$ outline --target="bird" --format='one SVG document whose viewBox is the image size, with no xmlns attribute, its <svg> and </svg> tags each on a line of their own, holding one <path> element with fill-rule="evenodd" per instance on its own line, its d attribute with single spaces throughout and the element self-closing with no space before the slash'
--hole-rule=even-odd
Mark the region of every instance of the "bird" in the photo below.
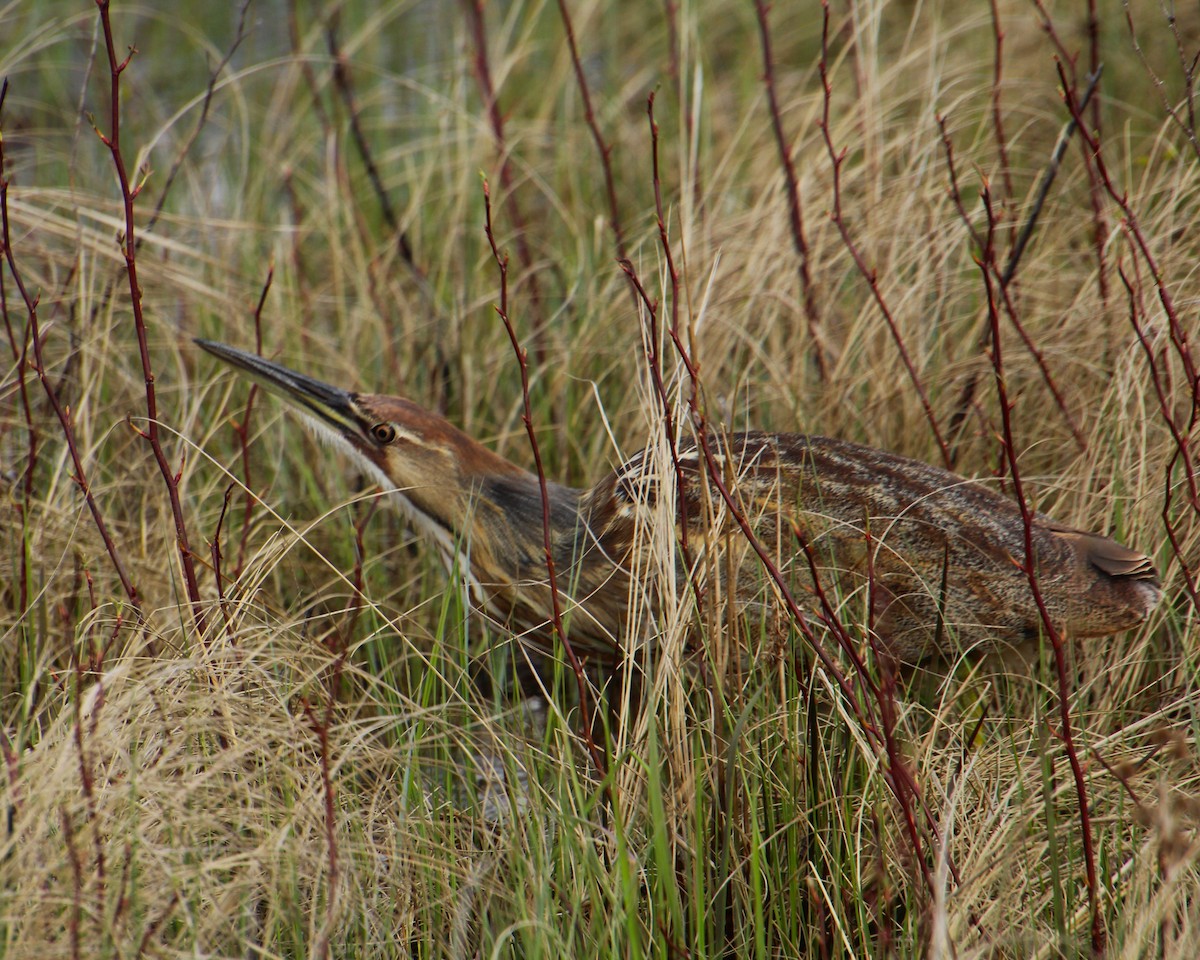
<svg viewBox="0 0 1200 960">
<path fill-rule="evenodd" d="M 437 414 L 404 397 L 356 392 L 327 384 L 257 355 L 201 338 L 197 345 L 296 408 L 319 437 L 340 448 L 389 494 L 412 525 L 467 582 L 473 608 L 541 651 L 553 652 L 554 636 L 545 528 L 571 648 L 599 663 L 613 663 L 654 624 L 662 599 L 690 586 L 701 596 L 724 597 L 751 622 L 779 623 L 779 591 L 767 584 L 761 556 L 749 548 L 748 529 L 785 579 L 802 613 L 819 619 L 833 597 L 867 626 L 878 650 L 895 663 L 912 664 L 977 648 L 993 650 L 1034 640 L 1044 632 L 1043 607 L 1055 629 L 1071 639 L 1108 636 L 1144 624 L 1162 596 L 1160 578 L 1151 558 L 1106 536 L 1073 528 L 1034 511 L 1028 521 L 1040 607 L 1025 566 L 1026 522 L 1019 503 L 983 484 L 913 459 L 845 440 L 786 433 L 748 432 L 706 436 L 708 445 L 682 439 L 669 457 L 646 448 L 586 489 L 545 481 L 546 510 L 539 477 L 487 448 Z M 674 514 L 677 561 L 665 573 L 646 526 L 665 509 Z M 713 490 L 711 470 L 717 468 L 747 526 L 739 534 Z"/>
</svg>

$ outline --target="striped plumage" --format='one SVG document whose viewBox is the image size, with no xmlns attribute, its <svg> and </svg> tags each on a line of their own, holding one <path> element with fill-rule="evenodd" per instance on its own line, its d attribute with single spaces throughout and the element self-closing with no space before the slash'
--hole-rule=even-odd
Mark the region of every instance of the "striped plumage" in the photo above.
<svg viewBox="0 0 1200 960">
<path fill-rule="evenodd" d="M 1016 503 L 982 485 L 920 462 L 849 442 L 788 434 L 746 433 L 711 440 L 723 473 L 762 544 L 786 574 L 800 603 L 813 603 L 814 579 L 800 539 L 810 544 L 820 585 L 828 597 L 845 601 L 845 615 L 869 624 L 890 654 L 909 662 L 971 646 L 1019 642 L 1040 632 L 1043 623 L 1020 563 L 1024 555 L 1024 525 Z M 225 345 L 198 340 L 201 346 L 301 408 L 315 429 L 344 448 L 388 489 L 416 527 L 467 574 L 475 605 L 517 633 L 542 644 L 549 638 L 550 600 L 543 546 L 543 509 L 537 478 L 474 441 L 441 417 L 403 398 L 345 392 Z M 660 492 L 675 491 L 676 477 L 670 457 L 642 453 L 585 490 L 549 484 L 553 552 L 571 642 L 576 650 L 608 660 L 631 638 L 631 620 L 643 626 L 656 601 L 655 560 L 644 527 L 658 507 Z M 1071 529 L 1039 513 L 1032 522 L 1040 592 L 1056 626 L 1073 638 L 1111 634 L 1143 623 L 1161 595 L 1152 560 L 1104 536 Z M 729 525 L 694 446 L 677 451 L 685 479 L 681 515 L 688 517 L 692 575 L 680 563 L 672 576 L 689 577 L 707 596 L 728 595 L 752 619 L 776 615 L 758 560 L 742 536 L 722 535 Z"/>
</svg>

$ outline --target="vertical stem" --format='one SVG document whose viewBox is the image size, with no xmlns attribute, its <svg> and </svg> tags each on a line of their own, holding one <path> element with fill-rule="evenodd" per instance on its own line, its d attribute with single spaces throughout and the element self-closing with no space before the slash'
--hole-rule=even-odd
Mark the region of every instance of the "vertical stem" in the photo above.
<svg viewBox="0 0 1200 960">
<path fill-rule="evenodd" d="M 110 127 L 108 136 L 97 130 L 97 134 L 110 151 L 121 190 L 125 226 L 122 245 L 129 285 L 134 323 L 144 379 L 147 415 L 147 429 L 134 428 L 148 441 L 164 482 L 171 508 L 185 585 L 197 629 L 203 632 L 205 623 L 200 592 L 179 492 L 182 464 L 178 472 L 173 472 L 161 444 L 156 393 L 142 302 L 142 293 L 137 277 L 136 244 L 134 205 L 142 185 L 131 185 L 120 144 L 120 78 L 136 51 L 132 49 L 123 61 L 117 60 L 109 12 L 110 0 L 97 0 L 110 69 Z"/>
</svg>

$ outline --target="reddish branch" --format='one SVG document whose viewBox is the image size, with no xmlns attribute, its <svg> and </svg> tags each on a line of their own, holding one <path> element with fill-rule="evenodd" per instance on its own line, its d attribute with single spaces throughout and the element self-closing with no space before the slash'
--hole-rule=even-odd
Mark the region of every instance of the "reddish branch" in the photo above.
<svg viewBox="0 0 1200 960">
<path fill-rule="evenodd" d="M 340 651 L 345 652 L 350 639 L 353 635 L 364 604 L 365 573 L 364 568 L 366 553 L 364 540 L 366 527 L 373 516 L 381 501 L 379 497 L 374 497 L 365 508 L 360 508 L 360 514 L 354 524 L 354 553 L 355 559 L 351 576 L 352 595 L 345 625 L 340 632 L 343 638 Z"/>
<path fill-rule="evenodd" d="M 332 77 L 335 88 L 346 106 L 349 117 L 351 134 L 379 204 L 381 212 L 387 225 L 395 234 L 398 249 L 402 260 L 419 279 L 424 279 L 424 273 L 417 267 L 411 245 L 406 232 L 400 228 L 399 222 L 371 151 L 360 118 L 361 113 L 355 97 L 351 80 L 348 59 L 341 49 L 337 39 L 338 11 L 336 7 L 326 30 L 327 47 L 333 64 Z"/>
<path fill-rule="evenodd" d="M 805 231 L 799 182 L 790 144 L 784 131 L 777 91 L 768 15 L 768 4 L 763 0 L 755 0 L 755 4 L 764 66 L 763 82 L 767 93 L 770 116 L 784 174 L 793 243 L 799 259 L 799 274 L 802 297 L 809 335 L 814 345 L 814 354 L 820 379 L 824 381 L 827 377 L 827 363 L 810 264 L 810 251 Z"/>
<path fill-rule="evenodd" d="M 142 618 L 141 599 L 126 569 L 95 498 L 77 444 L 69 407 L 64 406 L 53 383 L 48 376 L 42 350 L 43 340 L 38 319 L 38 299 L 29 292 L 18 269 L 11 241 L 8 199 L 9 182 L 4 174 L 3 139 L 0 135 L 0 244 L 12 278 L 26 309 L 28 320 L 25 343 L 20 352 L 18 367 L 28 426 L 33 430 L 30 410 L 24 388 L 23 370 L 28 366 L 28 345 L 33 347 L 33 368 L 37 374 L 61 428 L 74 471 L 72 477 L 83 495 L 99 534 L 126 596 Z M 31 448 L 26 467 L 26 485 L 32 484 L 33 457 L 36 452 L 36 443 L 31 439 Z M 17 342 L 9 325 L 10 341 L 15 352 Z M 7 303 L 4 316 L 8 324 Z"/>
<path fill-rule="evenodd" d="M 297 0 L 288 0 L 288 30 L 291 58 L 291 62 L 298 65 L 312 101 L 312 105 L 320 124 L 322 134 L 327 140 L 332 134 L 332 127 L 329 115 L 321 99 L 320 88 L 309 56 L 303 47 L 300 26 L 301 15 L 297 8 Z M 303 16 L 307 17 L 307 10 Z"/>
<path fill-rule="evenodd" d="M 20 497 L 16 502 L 22 535 L 18 573 L 18 615 L 23 618 L 28 608 L 30 515 L 40 436 L 34 421 L 27 383 L 27 355 L 30 329 L 28 324 L 20 344 L 12 323 L 3 271 L 0 269 L 0 313 L 2 313 L 16 371 L 17 388 L 27 435 L 27 450 Z M 4 175 L 4 161 L 2 128 L 0 128 L 0 202 L 6 203 L 8 182 Z M 6 78 L 0 86 L 0 120 L 8 90 L 8 82 Z M 2 236 L 4 252 L 8 250 L 7 223 Z"/>
<path fill-rule="evenodd" d="M 345 660 L 344 652 L 334 662 L 324 711 L 319 719 L 311 704 L 305 702 L 303 708 L 311 728 L 317 737 L 320 751 L 319 762 L 324 807 L 325 837 L 327 846 L 329 891 L 326 903 L 326 916 L 324 928 L 318 932 L 317 957 L 329 958 L 330 938 L 337 912 L 340 874 L 336 822 L 336 792 L 332 772 L 331 742 L 330 737 L 337 686 Z"/>
<path fill-rule="evenodd" d="M 1197 136 L 1195 101 L 1196 95 L 1196 74 L 1200 59 L 1200 48 L 1190 59 L 1185 53 L 1177 19 L 1173 15 L 1168 20 L 1176 42 L 1176 48 L 1184 80 L 1184 95 L 1183 99 L 1186 116 L 1181 115 L 1166 91 L 1164 82 L 1147 59 L 1138 39 L 1129 4 L 1125 4 L 1126 23 L 1133 48 L 1158 92 L 1164 112 L 1186 137 L 1196 158 L 1200 161 L 1200 141 Z"/>
<path fill-rule="evenodd" d="M 161 216 L 172 188 L 185 161 L 206 126 L 212 101 L 215 96 L 218 80 L 246 35 L 245 26 L 250 0 L 243 0 L 239 13 L 235 35 L 230 47 L 224 56 L 211 72 L 196 123 L 183 145 L 177 153 L 163 181 L 163 186 L 151 212 L 135 242 L 135 249 L 140 250 L 145 235 L 153 230 Z M 102 293 L 96 300 L 91 312 L 92 321 L 107 309 L 120 279 L 119 271 L 109 278 Z"/>
<path fill-rule="evenodd" d="M 1168 538 L 1184 577 L 1187 590 L 1195 608 L 1200 611 L 1200 589 L 1183 548 L 1172 512 L 1175 492 L 1172 478 L 1181 460 L 1187 477 L 1192 508 L 1196 509 L 1196 482 L 1194 466 L 1185 456 L 1188 445 L 1175 416 L 1164 381 L 1165 377 L 1150 337 L 1140 321 L 1145 309 L 1141 301 L 1141 285 L 1132 283 L 1120 267 L 1117 272 L 1126 289 L 1129 302 L 1130 323 L 1145 354 L 1161 415 L 1175 443 L 1175 451 L 1165 467 L 1164 498 L 1161 515 Z"/>
<path fill-rule="evenodd" d="M 680 510 L 681 532 L 680 546 L 686 568 L 692 572 L 691 581 L 696 598 L 699 603 L 702 595 L 695 580 L 688 536 L 689 522 L 685 492 L 685 474 L 678 454 L 678 434 L 673 403 L 665 385 L 661 353 L 662 341 L 659 329 L 657 308 L 647 312 L 649 328 L 643 342 L 654 388 L 661 407 L 664 431 L 676 479 L 677 502 Z M 652 144 L 652 174 L 657 226 L 666 264 L 670 287 L 671 321 L 670 335 L 674 341 L 679 342 L 679 304 L 681 300 L 678 271 L 668 237 L 664 214 L 658 156 L 658 127 L 653 114 L 655 95 L 653 91 L 648 95 L 647 108 Z M 644 291 L 639 291 L 631 261 L 623 258 L 619 263 L 633 283 L 635 296 L 644 295 Z M 693 408 L 697 405 L 698 380 L 690 378 L 690 401 Z"/>
<path fill-rule="evenodd" d="M 362 118 L 362 111 L 355 95 L 349 59 L 338 42 L 337 27 L 340 7 L 335 7 L 326 30 L 326 43 L 333 64 L 332 79 L 334 88 L 346 108 L 353 142 L 366 171 L 385 223 L 392 232 L 397 251 L 436 330 L 443 331 L 452 329 L 454 325 L 439 305 L 425 269 L 419 264 L 407 231 L 402 228 L 400 218 L 384 185 L 382 176 L 369 144 Z M 439 337 L 431 346 L 435 356 L 430 366 L 434 376 L 439 408 L 444 412 L 447 394 L 451 387 L 442 341 Z M 382 315 L 389 309 L 380 302 L 375 281 L 375 273 L 371 271 L 369 289 Z M 309 69 L 304 73 L 314 97 L 318 97 L 315 77 Z M 299 58 L 299 41 L 293 24 L 293 48 Z"/>
<path fill-rule="evenodd" d="M 249 427 L 253 406 L 258 390 L 257 384 L 252 384 L 248 393 L 245 407 L 240 421 L 233 426 L 238 439 L 243 469 L 243 483 L 245 491 L 245 503 L 236 565 L 232 579 L 237 579 L 243 570 L 251 523 L 253 508 L 258 499 L 253 491 L 249 445 Z M 269 268 L 254 314 L 255 342 L 256 353 L 261 355 L 263 342 L 261 321 L 266 299 L 273 281 L 274 267 L 273 262 Z"/>
<path fill-rule="evenodd" d="M 1187 327 L 1181 319 L 1179 310 L 1167 284 L 1165 276 L 1125 192 L 1117 189 L 1108 170 L 1098 137 L 1082 123 L 1082 105 L 1074 96 L 1060 65 L 1059 69 L 1067 105 L 1072 115 L 1080 125 L 1081 134 L 1093 159 L 1097 174 L 1106 192 L 1122 213 L 1122 231 L 1129 237 L 1135 250 L 1147 267 L 1167 321 L 1168 337 L 1184 373 L 1190 398 L 1190 409 L 1186 415 L 1175 413 L 1164 406 L 1163 415 L 1176 445 L 1176 456 L 1168 467 L 1168 480 L 1176 462 L 1183 465 L 1191 509 L 1200 515 L 1200 496 L 1193 453 L 1190 448 L 1192 436 L 1200 419 L 1200 376 L 1193 356 Z M 1176 546 L 1181 565 L 1187 566 Z"/>
<path fill-rule="evenodd" d="M 1073 734 L 1070 710 L 1070 683 L 1068 677 L 1065 644 L 1047 609 L 1041 592 L 1033 543 L 1033 514 L 1025 494 L 1011 419 L 1013 406 L 1008 397 L 1003 359 L 999 308 L 994 280 L 994 238 L 996 221 L 986 181 L 981 196 L 989 219 L 985 245 L 979 262 L 985 289 L 992 344 L 991 356 L 1002 421 L 1002 445 L 1015 498 L 1022 516 L 1024 554 L 1020 566 L 1027 579 L 1047 637 L 1052 645 L 1057 678 L 1061 736 L 1073 776 L 1079 810 L 1079 818 L 1091 917 L 1091 944 L 1093 958 L 1103 956 L 1106 937 L 1102 918 L 1088 795 L 1085 778 Z"/>
<path fill-rule="evenodd" d="M 1005 202 L 1011 201 L 1014 195 L 1007 143 L 1003 122 L 1002 97 L 1003 41 L 1004 37 L 997 0 L 990 0 L 994 42 L 994 57 L 992 91 L 992 108 L 993 128 L 1005 191 Z"/>
<path fill-rule="evenodd" d="M 1093 215 L 1093 246 L 1097 262 L 1098 290 L 1102 303 L 1107 304 L 1109 295 L 1107 258 L 1106 254 L 1108 230 L 1104 217 L 1101 188 L 1090 151 L 1084 148 L 1083 157 L 1089 184 L 1089 192 Z M 1044 31 L 1057 52 L 1059 69 L 1063 76 L 1064 87 L 1068 88 L 1072 96 L 1077 96 L 1078 86 L 1077 64 L 1080 53 L 1068 51 L 1058 32 L 1055 24 L 1042 0 L 1033 0 L 1034 6 L 1039 13 Z M 1100 71 L 1098 21 L 1094 19 L 1095 13 L 1093 0 L 1089 0 L 1089 14 L 1093 19 L 1088 25 L 1090 44 L 1090 55 L 1091 65 L 1089 77 L 1098 77 Z M 1100 128 L 1100 105 L 1098 100 L 1092 103 L 1092 128 L 1098 135 Z"/>
<path fill-rule="evenodd" d="M 233 57 L 246 35 L 246 17 L 252 0 L 242 0 L 233 41 L 223 57 L 211 72 L 202 102 L 199 116 L 188 138 L 178 152 L 164 180 L 164 184 L 152 213 L 146 222 L 144 232 L 152 231 L 164 208 L 168 195 L 183 164 L 206 124 L 219 77 Z"/>
<path fill-rule="evenodd" d="M 818 66 L 823 90 L 823 105 L 822 118 L 818 123 L 823 135 L 832 168 L 833 209 L 830 216 L 859 271 L 866 281 L 874 299 L 891 333 L 899 354 L 921 403 L 934 438 L 947 468 L 953 468 L 953 459 L 925 390 L 891 310 L 881 292 L 876 270 L 868 266 L 853 240 L 846 224 L 842 207 L 841 184 L 841 167 L 846 155 L 846 148 L 838 151 L 833 144 L 830 128 L 832 89 L 827 70 L 828 51 L 829 11 L 828 0 L 822 0 L 823 20 L 821 55 Z"/>
<path fill-rule="evenodd" d="M 482 182 L 485 205 L 485 232 L 500 275 L 500 302 L 495 308 L 504 325 L 517 359 L 522 383 L 523 405 L 522 418 L 531 447 L 539 486 L 542 509 L 544 554 L 548 577 L 551 606 L 551 626 L 562 647 L 576 680 L 580 706 L 581 738 L 601 780 L 606 776 L 607 766 L 604 756 L 594 739 L 587 679 L 583 663 L 572 646 L 563 623 L 551 534 L 551 514 L 548 485 L 536 435 L 533 425 L 526 350 L 521 346 L 509 314 L 508 301 L 508 257 L 499 250 L 493 230 L 489 186 L 486 179 Z"/>
<path fill-rule="evenodd" d="M 174 473 L 161 444 L 156 393 L 142 304 L 142 292 L 137 278 L 136 243 L 134 205 L 145 181 L 134 186 L 130 181 L 121 149 L 120 134 L 120 78 L 136 51 L 132 48 L 124 60 L 117 60 L 109 13 L 109 0 L 97 0 L 110 69 L 110 129 L 107 135 L 97 129 L 98 136 L 110 151 L 120 186 L 124 212 L 125 227 L 122 245 L 129 285 L 133 315 L 145 385 L 147 429 L 133 428 L 148 441 L 164 482 L 172 513 L 185 586 L 197 628 L 202 632 L 205 623 L 200 592 L 179 492 L 182 466 Z"/>
<path fill-rule="evenodd" d="M 988 267 L 994 274 L 1005 310 L 1024 346 L 1033 358 L 1046 385 L 1081 451 L 1086 450 L 1086 440 L 1040 350 L 1029 335 L 1021 321 L 1010 291 L 1023 255 L 1033 234 L 1064 155 L 1078 125 L 1072 116 L 1061 131 L 1037 190 L 1031 211 L 1010 251 L 1002 271 L 993 261 Z M 952 142 L 943 116 L 936 117 L 946 155 L 951 198 L 975 245 L 982 250 L 985 240 L 977 231 L 963 204 L 956 169 Z M 964 386 L 950 421 L 949 433 L 953 440 L 952 459 L 956 461 L 962 425 L 974 400 L 979 380 L 978 373 L 973 373 Z M 1099 74 L 1090 76 L 1081 104 L 1085 105 L 1092 97 L 1098 84 Z M 990 326 L 983 331 L 982 346 L 986 349 L 990 341 Z"/>
<path fill-rule="evenodd" d="M 1136 213 L 1129 202 L 1127 192 L 1116 189 L 1105 162 L 1098 136 L 1083 123 L 1081 113 L 1083 105 L 1074 95 L 1060 64 L 1060 79 L 1063 83 L 1065 99 L 1072 116 L 1080 126 L 1081 134 L 1094 161 L 1105 191 L 1121 211 L 1123 229 L 1129 235 L 1153 277 L 1156 291 L 1168 320 L 1170 336 L 1188 379 L 1189 386 L 1195 388 L 1200 382 L 1190 345 L 1186 326 L 1181 322 L 1178 309 L 1166 284 L 1164 275 L 1141 227 Z M 1193 389 L 1192 415 L 1188 426 L 1194 426 L 1200 413 L 1200 393 Z"/>
<path fill-rule="evenodd" d="M 210 545 L 210 553 L 213 567 L 214 581 L 218 599 L 224 622 L 227 637 L 231 643 L 236 643 L 236 639 L 231 630 L 232 624 L 229 607 L 224 593 L 222 563 L 223 557 L 220 546 L 221 531 L 229 506 L 235 483 L 230 483 L 225 490 L 221 509 Z"/>
<path fill-rule="evenodd" d="M 535 359 L 540 364 L 546 360 L 545 322 L 542 312 L 541 294 L 528 237 L 527 221 L 515 193 L 515 183 L 502 113 L 492 79 L 487 44 L 487 35 L 482 0 L 463 0 L 474 46 L 473 66 L 500 159 L 500 182 L 505 194 L 505 204 L 514 229 L 518 258 L 529 283 L 529 311 L 532 321 L 532 335 Z"/>
<path fill-rule="evenodd" d="M 80 925 L 83 913 L 82 901 L 83 893 L 83 870 L 82 859 L 76 843 L 74 828 L 70 814 L 64 806 L 60 811 L 60 822 L 70 864 L 72 880 L 72 899 L 71 910 L 67 921 L 71 960 L 81 960 L 81 944 Z"/>
<path fill-rule="evenodd" d="M 618 259 L 625 259 L 627 255 L 621 222 L 611 160 L 612 146 L 605 141 L 601 133 L 596 119 L 586 78 L 580 59 L 575 34 L 565 0 L 558 0 L 558 6 L 569 46 L 573 66 L 583 103 L 585 120 L 599 153 L 605 180 L 606 193 L 609 205 L 611 226 L 614 234 L 615 244 Z"/>
</svg>

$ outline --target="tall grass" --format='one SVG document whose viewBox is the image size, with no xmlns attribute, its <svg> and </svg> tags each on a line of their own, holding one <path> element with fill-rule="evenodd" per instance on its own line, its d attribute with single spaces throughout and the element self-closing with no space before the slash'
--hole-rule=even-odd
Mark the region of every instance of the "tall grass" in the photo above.
<svg viewBox="0 0 1200 960">
<path fill-rule="evenodd" d="M 0 951 L 5 957 L 280 956 L 1195 957 L 1200 949 L 1196 662 L 1200 524 L 1195 455 L 1199 154 L 1192 101 L 1200 17 L 1153 3 L 834 4 L 677 3 L 252 4 L 112 7 L 115 59 L 137 47 L 114 88 L 100 12 L 92 3 L 19 2 L 0 9 L 5 251 L 0 296 L 7 345 L 0 383 L 0 732 Z M 822 432 L 1007 481 L 1010 452 L 1036 507 L 1154 553 L 1166 600 L 1142 630 L 1069 647 L 1068 705 L 1082 789 L 1064 743 L 1054 652 L 933 664 L 847 693 L 797 630 L 759 634 L 713 619 L 694 625 L 685 596 L 653 625 L 640 711 L 625 704 L 602 780 L 577 737 L 575 678 L 563 663 L 542 706 L 482 695 L 470 676 L 479 660 L 513 669 L 507 636 L 469 615 L 456 586 L 365 479 L 192 348 L 194 335 L 252 347 L 327 381 L 405 395 L 436 409 L 515 462 L 532 466 L 519 367 L 499 316 L 500 278 L 484 228 L 483 176 L 490 186 L 496 243 L 508 257 L 508 313 L 528 359 L 530 418 L 548 476 L 584 486 L 675 424 Z M 135 228 L 129 232 L 109 141 L 118 131 Z M 674 528 L 666 515 L 647 535 L 670 570 Z M 1082 122 L 1051 178 L 1051 154 L 1073 111 Z M 1029 223 L 1031 236 L 1001 296 L 996 281 Z M 148 352 L 141 356 L 128 263 L 134 262 Z M 146 438 L 152 377 L 163 466 Z M 889 742 L 865 718 L 886 705 Z M 1081 103 L 1095 62 L 1104 66 L 1094 99 Z M 856 638 L 862 617 L 849 601 L 840 613 Z M 1013 409 L 1005 434 L 997 376 Z M 991 312 L 1004 350 L 994 367 Z"/>
</svg>

